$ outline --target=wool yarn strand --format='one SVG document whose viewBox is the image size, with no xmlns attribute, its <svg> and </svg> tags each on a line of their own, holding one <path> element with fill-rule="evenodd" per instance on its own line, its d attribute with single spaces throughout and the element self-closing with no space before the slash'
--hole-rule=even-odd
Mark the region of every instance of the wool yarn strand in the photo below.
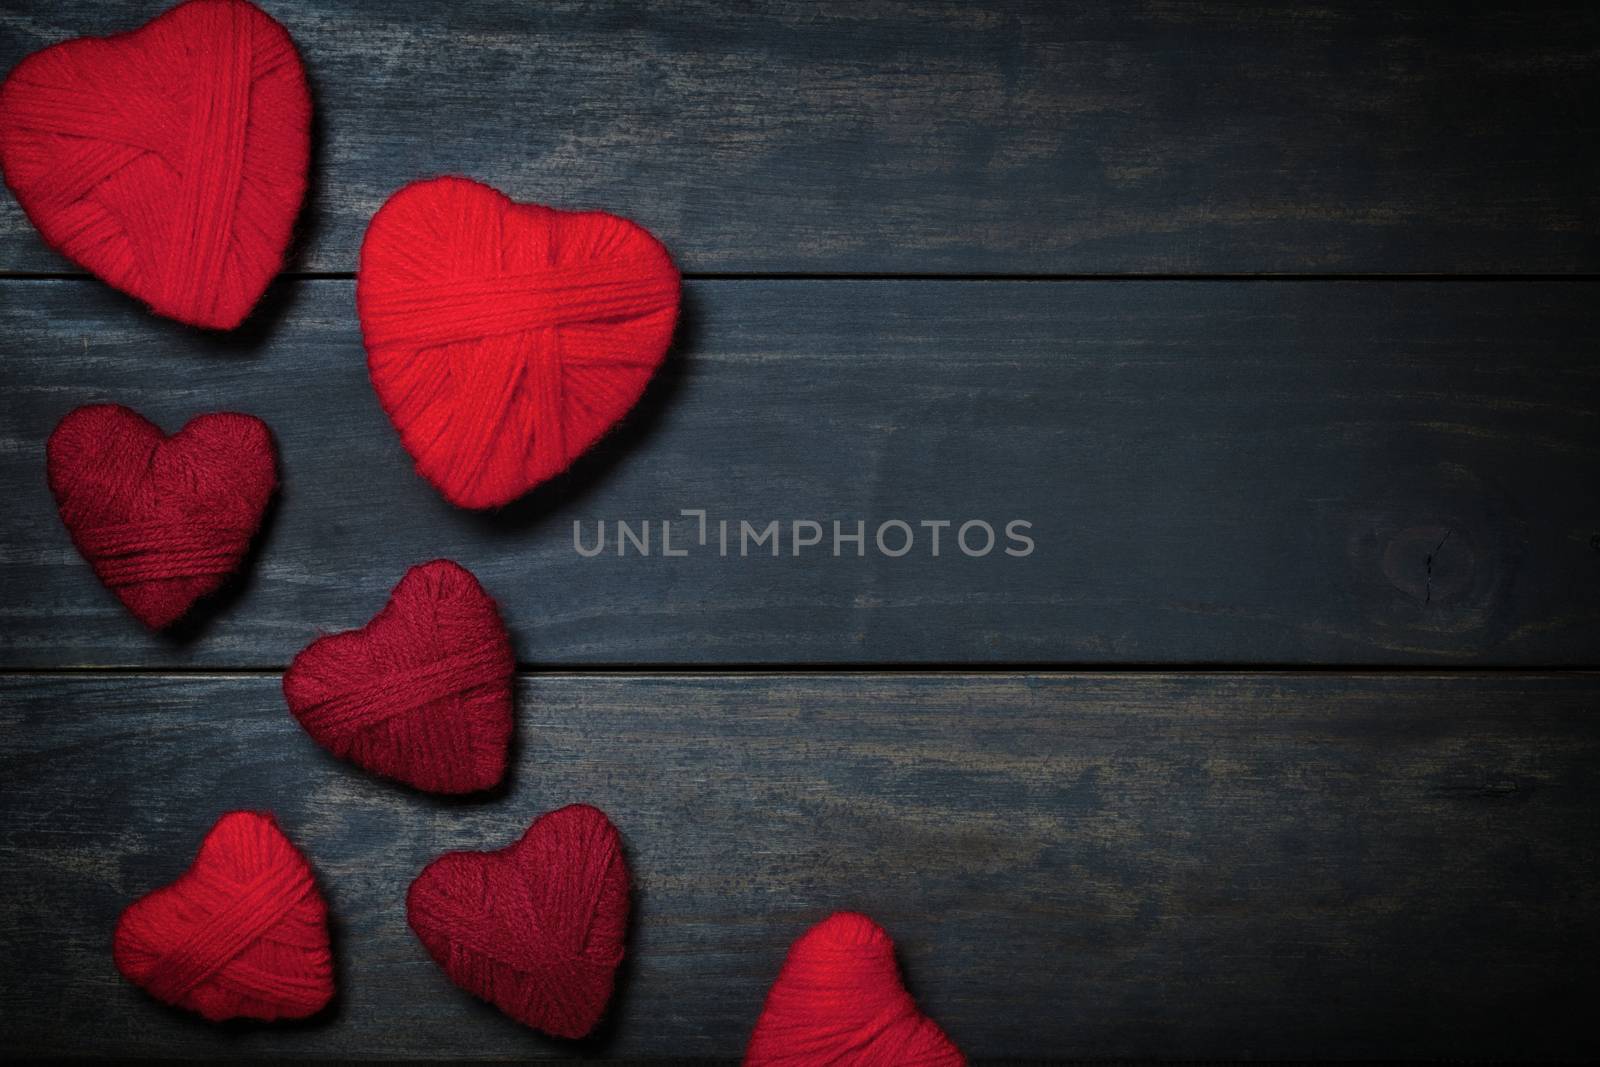
<svg viewBox="0 0 1600 1067">
<path fill-rule="evenodd" d="M 62 42 L 24 58 L 0 86 L 0 172 L 46 243 L 112 285 L 146 303 L 156 313 L 197 326 L 227 330 L 241 323 L 280 268 L 306 188 L 310 148 L 311 99 L 301 61 L 286 30 L 247 0 L 189 0 L 127 34 Z"/>
<path fill-rule="evenodd" d="M 315 884 L 309 866 L 269 813 L 240 811 L 223 815 L 207 834 L 191 867 L 173 883 L 153 891 L 126 908 L 119 921 L 113 941 L 113 959 L 120 973 L 158 999 L 198 1013 L 213 1021 L 239 1017 L 262 1019 L 303 1018 L 323 1009 L 335 993 L 325 902 Z"/>
<path fill-rule="evenodd" d="M 283 677 L 283 693 L 290 709 L 307 733 L 331 752 L 382 775 L 434 793 L 466 793 L 492 788 L 504 776 L 512 728 L 512 689 L 515 661 L 509 638 L 494 603 L 471 572 L 449 560 L 437 560 L 411 568 L 395 587 L 385 607 L 363 628 L 319 638 L 297 655 Z"/>
<path fill-rule="evenodd" d="M 586 805 L 571 805 L 539 817 L 518 841 L 495 852 L 451 852 L 430 863 L 412 884 L 407 896 L 407 921 L 427 951 L 455 983 L 523 1023 L 559 1037 L 578 1038 L 592 1031 L 605 1011 L 623 955 L 629 907 L 630 878 L 618 832 L 602 811 Z"/>
<path fill-rule="evenodd" d="M 62 419 L 46 443 L 47 477 L 62 520 L 74 543 L 99 578 L 137 618 L 154 629 L 167 627 L 185 615 L 199 599 L 216 591 L 241 566 L 277 485 L 277 464 L 270 430 L 258 418 L 234 412 L 199 415 L 171 437 L 128 407 L 101 404 L 78 408 Z"/>
<path fill-rule="evenodd" d="M 966 1059 L 933 1021 L 921 1013 L 902 983 L 892 940 L 873 920 L 858 913 L 838 912 L 810 929 L 794 943 L 771 989 L 743 1060 L 748 1067 L 805 1067 L 822 1063 L 845 1067 L 960 1067 Z"/>
<path fill-rule="evenodd" d="M 382 405 L 420 472 L 453 503 L 469 508 L 499 507 L 564 470 L 628 412 L 665 356 L 678 315 L 681 279 L 664 247 L 641 226 L 602 212 L 570 212 L 515 202 L 485 184 L 447 176 L 408 185 L 389 199 L 373 218 L 363 243 L 357 282 L 357 304 L 372 382 Z"/>
</svg>

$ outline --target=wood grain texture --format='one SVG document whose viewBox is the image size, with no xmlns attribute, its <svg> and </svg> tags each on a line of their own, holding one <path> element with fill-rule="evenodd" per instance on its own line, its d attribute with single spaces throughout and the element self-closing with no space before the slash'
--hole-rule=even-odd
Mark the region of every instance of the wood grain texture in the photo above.
<svg viewBox="0 0 1600 1067">
<path fill-rule="evenodd" d="M 0 680 L 0 763 L 8 815 L 0 826 L 0 935 L 10 958 L 0 975 L 0 1043 L 12 1053 L 358 1057 L 738 1055 L 790 939 L 834 908 L 863 908 L 887 925 L 920 1000 L 973 1057 L 1528 1057 L 1600 1053 L 1592 1023 L 1600 917 L 1600 726 L 1593 675 L 771 675 L 735 676 L 533 676 L 519 685 L 519 738 L 509 789 L 483 802 L 443 802 L 377 781 L 319 750 L 284 711 L 277 677 L 11 676 Z M 612 1015 L 598 1039 L 576 1046 L 542 1040 L 452 987 L 407 930 L 404 887 L 441 850 L 499 846 L 544 810 L 578 800 L 602 806 L 623 832 L 637 885 L 630 957 Z M 311 859 L 334 914 L 341 997 L 329 1016 L 299 1027 L 216 1027 L 156 1004 L 117 977 L 107 945 L 120 908 L 178 873 L 219 813 L 242 806 L 272 809 Z"/>
<path fill-rule="evenodd" d="M 306 271 L 352 271 L 364 225 L 378 205 L 406 180 L 459 172 L 497 185 L 518 199 L 619 211 L 653 228 L 690 271 L 925 272 L 1595 272 L 1600 255 L 1600 7 L 1562 2 L 1459 6 L 1416 0 L 1309 4 L 1146 2 L 873 2 L 728 4 L 699 0 L 616 5 L 522 0 L 264 0 L 300 44 L 314 87 L 318 121 L 314 188 L 293 266 Z M 0 15 L 0 72 L 30 52 L 71 36 L 128 30 L 168 5 L 166 0 L 12 0 Z M 62 270 L 9 197 L 0 202 L 0 269 Z"/>
<path fill-rule="evenodd" d="M 0 666 L 282 666 L 319 631 L 364 623 L 408 566 L 444 555 L 472 568 L 505 608 L 523 663 L 1234 663 L 1594 665 L 1600 639 L 1600 383 L 1594 283 L 721 281 L 690 283 L 676 352 L 636 414 L 571 474 L 498 514 L 455 511 L 415 475 L 368 384 L 348 281 L 285 282 L 272 294 L 272 316 L 241 336 L 218 340 L 153 319 L 102 287 L 78 281 L 0 282 L 0 618 Z M 149 636 L 95 580 L 61 528 L 44 480 L 43 442 L 59 418 L 83 402 L 125 402 L 173 431 L 199 411 L 234 408 L 265 418 L 279 442 L 285 487 L 244 580 L 174 637 Z M 964 557 L 947 529 L 935 559 L 929 529 L 902 559 L 833 543 L 792 556 L 792 520 L 878 524 L 890 519 L 1032 521 L 1032 555 Z M 785 524 L 779 559 L 764 545 L 739 558 L 738 522 Z M 652 556 L 616 555 L 615 521 L 652 521 Z M 694 507 L 733 523 L 727 559 L 712 535 L 699 547 Z M 611 530 L 605 555 L 584 559 L 573 547 L 574 521 L 591 547 L 599 520 Z M 670 521 L 683 558 L 662 558 L 659 522 Z"/>
<path fill-rule="evenodd" d="M 97 282 L 17 278 L 0 282 L 0 1054 L 239 1058 L 737 1058 L 790 939 L 836 907 L 866 909 L 890 929 L 916 996 L 974 1058 L 1595 1058 L 1600 898 L 1600 675 L 1529 668 L 1600 666 L 1600 282 L 720 279 L 691 281 L 674 356 L 635 414 L 571 474 L 498 514 L 453 511 L 416 476 L 370 392 L 348 279 L 282 279 L 240 332 L 208 336 L 153 318 Z M 687 271 L 716 274 L 1600 273 L 1600 6 L 1589 4 L 1089 2 L 581 3 L 564 0 L 261 0 L 299 41 L 318 101 L 313 185 L 288 268 L 303 275 L 351 271 L 368 217 L 408 179 L 463 172 L 527 200 L 618 211 L 656 230 Z M 366 622 L 406 567 L 442 555 L 469 565 L 500 600 L 524 665 L 995 664 L 1441 666 L 1452 672 L 524 674 L 512 778 L 496 795 L 448 803 L 381 782 L 316 748 L 284 709 L 276 670 L 317 634 Z M 60 527 L 44 481 L 43 439 L 69 409 L 109 399 L 175 428 L 201 410 L 242 409 L 267 419 L 279 443 L 285 485 L 244 577 L 172 636 L 147 635 L 95 581 Z M 578 1045 L 544 1040 L 449 985 L 404 925 L 404 887 L 440 851 L 503 845 L 540 812 L 577 800 L 601 805 L 623 830 L 637 883 L 629 962 L 602 1032 Z M 157 1004 L 116 976 L 108 945 L 120 909 L 180 871 L 218 814 L 270 807 L 310 857 L 333 910 L 341 995 L 330 1012 L 301 1026 L 214 1026 Z M 724 557 L 697 544 L 690 507 L 736 523 L 986 519 L 1032 521 L 1033 555 L 930 558 L 832 555 Z M 136 26 L 169 1 L 11 0 L 0 13 L 0 72 L 53 41 Z M 0 273 L 71 272 L 0 194 Z M 651 520 L 652 557 L 576 554 L 572 525 Z M 689 556 L 661 557 L 660 521 Z"/>
</svg>

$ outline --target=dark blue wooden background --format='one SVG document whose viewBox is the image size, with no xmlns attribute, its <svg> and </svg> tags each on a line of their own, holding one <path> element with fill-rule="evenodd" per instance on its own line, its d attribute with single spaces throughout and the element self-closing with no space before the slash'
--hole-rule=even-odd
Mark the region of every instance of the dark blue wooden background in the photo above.
<svg viewBox="0 0 1600 1067">
<path fill-rule="evenodd" d="M 48 251 L 9 196 L 0 201 L 0 1037 L 4 1052 L 52 1055 L 737 1058 L 789 940 L 835 907 L 872 912 L 899 941 L 910 987 L 972 1057 L 1584 1056 L 1600 1051 L 1589 1017 L 1600 981 L 1600 384 L 1600 9 L 1584 3 L 575 3 L 265 0 L 302 47 L 317 102 L 315 182 L 289 270 L 240 332 L 218 338 L 158 320 Z M 629 421 L 570 474 L 495 515 L 455 512 L 413 474 L 367 383 L 352 297 L 356 249 L 370 212 L 406 180 L 467 173 L 522 199 L 626 213 L 661 235 L 686 271 L 685 318 L 668 365 Z M 361 624 L 408 565 L 444 554 L 472 568 L 505 608 L 524 670 L 511 786 L 481 802 L 445 803 L 375 781 L 312 745 L 282 707 L 277 672 L 317 633 Z M 43 479 L 43 438 L 75 405 L 126 402 L 173 430 L 200 410 L 244 409 L 268 420 L 280 445 L 285 485 L 247 574 L 174 636 L 147 635 L 94 580 L 60 528 Z M 578 1044 L 543 1040 L 451 987 L 404 927 L 403 888 L 434 853 L 506 842 L 538 812 L 576 800 L 601 804 L 625 834 L 638 885 L 630 962 L 602 1032 Z M 335 912 L 341 996 L 328 1015 L 298 1027 L 217 1027 L 157 1005 L 115 975 L 108 939 L 122 905 L 175 875 L 218 813 L 271 807 L 311 857 Z M 1032 555 L 799 556 L 579 557 L 572 523 L 670 521 L 681 544 L 696 530 L 686 508 L 733 521 L 1029 520 Z M 140 24 L 161 4 L 10 0 L 0 14 L 0 70 L 53 41 Z"/>
</svg>

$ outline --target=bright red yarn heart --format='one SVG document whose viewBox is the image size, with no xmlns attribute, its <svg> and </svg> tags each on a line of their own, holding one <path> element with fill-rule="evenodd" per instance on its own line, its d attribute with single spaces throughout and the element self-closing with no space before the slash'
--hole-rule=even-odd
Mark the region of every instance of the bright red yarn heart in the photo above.
<svg viewBox="0 0 1600 1067">
<path fill-rule="evenodd" d="M 365 628 L 321 637 L 299 653 L 283 677 L 283 690 L 291 711 L 311 736 L 332 752 L 377 773 L 435 793 L 466 793 L 493 787 L 504 775 L 512 726 L 512 681 L 515 665 L 510 642 L 495 605 L 471 572 L 448 560 L 438 560 L 411 568 L 392 592 L 389 602 Z"/>
<path fill-rule="evenodd" d="M 357 306 L 376 394 L 420 472 L 452 503 L 473 509 L 503 505 L 566 468 L 633 407 L 667 351 L 678 314 L 680 277 L 664 247 L 647 231 L 630 221 L 600 212 L 568 212 L 512 201 L 489 186 L 450 176 L 407 185 L 375 214 L 363 242 L 357 285 Z"/>
<path fill-rule="evenodd" d="M 245 0 L 192 0 L 123 35 L 65 41 L 24 58 L 0 88 L 0 167 L 10 188 L 47 243 L 117 288 L 148 304 L 156 313 L 198 326 L 226 329 L 239 325 L 279 269 L 306 188 L 312 103 L 300 59 L 285 29 Z"/>
<path fill-rule="evenodd" d="M 953 1067 L 967 1061 L 936 1024 L 921 1013 L 902 984 L 891 939 L 874 921 L 860 914 L 840 912 L 811 928 L 794 943 L 768 996 L 745 1056 L 747 1066 L 832 1064 L 847 1067 Z"/>
<path fill-rule="evenodd" d="M 115 932 L 113 950 L 116 967 L 128 979 L 161 1000 L 216 1020 L 244 1017 L 266 1020 L 303 1018 L 323 1009 L 335 992 L 325 904 L 305 860 L 269 814 L 241 811 L 224 815 L 207 834 L 190 869 L 171 884 L 147 894 L 124 910 Z"/>
<path fill-rule="evenodd" d="M 591 1031 L 604 1013 L 623 954 L 629 906 L 630 880 L 618 832 L 602 812 L 587 805 L 571 805 L 539 817 L 518 842 L 496 852 L 451 852 L 431 862 L 411 885 L 407 899 L 407 920 L 431 956 L 456 984 L 523 1023 L 559 1037 L 578 1038 Z"/>
<path fill-rule="evenodd" d="M 62 519 L 77 547 L 99 577 L 137 618 L 153 628 L 166 627 L 185 614 L 197 599 L 216 590 L 240 564 L 261 521 L 276 484 L 276 464 L 270 431 L 253 416 L 230 413 L 200 415 L 171 437 L 130 409 L 115 405 L 91 405 L 71 411 L 52 432 L 46 446 L 48 479 Z"/>
</svg>

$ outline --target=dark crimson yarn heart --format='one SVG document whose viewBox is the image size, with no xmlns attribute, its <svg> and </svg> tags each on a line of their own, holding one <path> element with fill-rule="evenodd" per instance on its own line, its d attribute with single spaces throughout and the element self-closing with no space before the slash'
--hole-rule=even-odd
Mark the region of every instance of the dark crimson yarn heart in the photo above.
<svg viewBox="0 0 1600 1067">
<path fill-rule="evenodd" d="M 539 817 L 518 842 L 496 852 L 451 852 L 431 862 L 411 885 L 407 900 L 408 922 L 431 956 L 455 983 L 523 1023 L 556 1036 L 574 1038 L 590 1033 L 604 1013 L 623 954 L 631 885 L 619 834 L 603 813 L 587 805 L 572 805 Z"/>
<path fill-rule="evenodd" d="M 324 1008 L 335 992 L 325 904 L 306 862 L 269 814 L 242 811 L 225 814 L 206 836 L 190 869 L 169 885 L 147 894 L 124 910 L 114 935 L 113 961 L 124 976 L 162 1001 L 196 1012 L 212 1020 L 245 1017 L 265 1020 L 304 1018 Z"/>
<path fill-rule="evenodd" d="M 901 982 L 892 940 L 874 921 L 860 914 L 840 912 L 811 928 L 794 943 L 768 997 L 746 1053 L 745 1064 L 751 1067 L 833 1064 L 851 1067 L 959 1067 L 966 1059 L 935 1023 L 920 1012 Z"/>
<path fill-rule="evenodd" d="M 322 637 L 297 654 L 282 682 L 289 709 L 312 737 L 335 754 L 385 776 L 437 793 L 465 793 L 491 788 L 503 778 L 512 728 L 512 682 L 515 665 L 510 642 L 494 603 L 469 571 L 446 559 L 412 567 L 395 588 L 385 608 L 362 629 Z"/>
<path fill-rule="evenodd" d="M 304 72 L 292 41 L 280 25 L 245 0 L 192 0 L 128 34 L 63 42 L 24 58 L 0 87 L 0 168 L 22 207 L 49 245 L 162 315 L 203 327 L 226 329 L 239 325 L 279 269 L 306 186 L 312 106 Z"/>
<path fill-rule="evenodd" d="M 667 252 L 649 232 L 627 220 L 600 212 L 568 212 L 512 201 L 492 188 L 466 179 L 446 177 L 407 185 L 375 214 L 362 244 L 356 302 L 374 388 L 419 472 L 455 504 L 475 509 L 503 505 L 568 467 L 635 404 L 666 353 L 678 314 L 680 277 Z"/>
<path fill-rule="evenodd" d="M 63 419 L 46 442 L 47 476 L 63 522 L 77 547 L 99 577 L 137 618 L 153 628 L 166 627 L 185 614 L 197 599 L 216 590 L 240 564 L 259 526 L 276 484 L 276 464 L 270 431 L 258 418 L 231 413 L 200 415 L 171 437 L 130 409 L 112 404 L 77 408 Z"/>
</svg>

